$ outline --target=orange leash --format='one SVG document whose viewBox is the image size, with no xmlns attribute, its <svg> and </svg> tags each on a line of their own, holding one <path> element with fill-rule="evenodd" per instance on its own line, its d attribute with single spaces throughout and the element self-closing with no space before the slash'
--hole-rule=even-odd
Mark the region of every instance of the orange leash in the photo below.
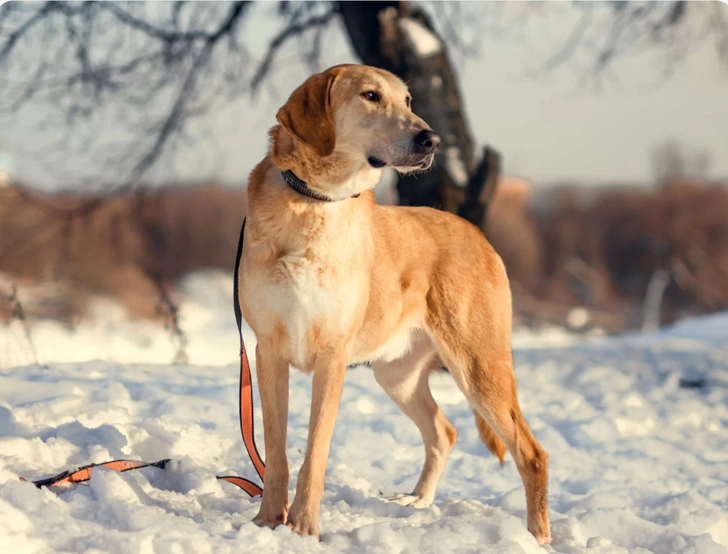
<svg viewBox="0 0 728 554">
<path fill-rule="evenodd" d="M 265 465 L 259 453 L 255 442 L 252 379 L 249 362 L 242 334 L 242 314 L 239 301 L 239 280 L 238 276 L 242 255 L 245 224 L 245 219 L 242 225 L 238 246 L 234 278 L 234 306 L 236 321 L 238 327 L 241 347 L 240 352 L 241 360 L 239 398 L 239 407 L 241 434 L 247 451 L 260 478 L 264 481 L 264 475 Z M 170 460 L 166 459 L 151 463 L 129 460 L 117 460 L 96 464 L 90 464 L 72 472 L 65 471 L 55 476 L 32 482 L 39 488 L 45 486 L 51 486 L 88 481 L 94 467 L 103 467 L 121 472 L 147 467 L 155 467 L 163 469 Z M 262 495 L 264 489 L 247 479 L 235 476 L 222 476 L 216 478 L 235 484 L 253 497 Z M 21 477 L 20 481 L 28 481 Z"/>
<path fill-rule="evenodd" d="M 96 467 L 105 467 L 117 471 L 122 472 L 145 467 L 153 467 L 164 468 L 169 459 L 165 459 L 156 462 L 148 463 L 139 461 L 127 460 L 118 460 L 106 462 L 98 464 L 90 464 L 78 469 L 73 472 L 65 471 L 55 476 L 39 480 L 32 482 L 39 488 L 46 486 L 52 486 L 70 483 L 79 483 L 89 480 L 93 469 Z M 25 478 L 21 477 L 21 481 L 27 481 Z"/>
<path fill-rule="evenodd" d="M 259 453 L 255 442 L 252 380 L 249 362 L 242 334 L 242 315 L 239 298 L 239 271 L 243 249 L 245 223 L 244 219 L 241 229 L 236 259 L 233 288 L 235 317 L 239 333 L 241 349 L 240 354 L 241 358 L 239 406 L 240 424 L 242 436 L 246 449 L 260 479 L 264 482 L 265 465 Z M 263 489 L 254 483 L 246 479 L 234 476 L 224 476 L 218 478 L 232 483 L 243 489 L 252 497 L 262 495 Z"/>
</svg>

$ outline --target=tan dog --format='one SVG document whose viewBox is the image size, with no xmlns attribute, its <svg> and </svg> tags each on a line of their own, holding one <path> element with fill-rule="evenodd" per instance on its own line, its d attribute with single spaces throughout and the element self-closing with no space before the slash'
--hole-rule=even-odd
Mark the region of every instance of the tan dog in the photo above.
<svg viewBox="0 0 728 554">
<path fill-rule="evenodd" d="M 410 108 L 410 96 L 404 83 L 390 73 L 367 66 L 341 65 L 309 78 L 278 112 L 268 156 L 253 170 L 248 187 L 249 204 L 240 279 L 240 301 L 244 317 L 257 335 L 257 372 L 263 412 L 266 462 L 265 490 L 256 523 L 273 527 L 284 523 L 301 535 L 318 535 L 318 519 L 328 455 L 347 365 L 370 360 L 377 381 L 418 427 L 425 443 L 426 461 L 414 492 L 390 500 L 419 507 L 430 506 L 457 433 L 433 400 L 428 383 L 429 373 L 445 364 L 473 408 L 481 437 L 502 462 L 507 447 L 515 460 L 526 489 L 529 531 L 542 543 L 550 542 L 547 502 L 548 456 L 533 436 L 519 408 L 511 349 L 511 294 L 503 263 L 479 230 L 459 217 L 430 208 L 376 206 L 373 191 L 386 165 L 402 172 L 429 169 L 440 138 Z M 286 454 L 289 365 L 314 375 L 307 451 L 290 510 L 288 494 L 289 470 Z"/>
</svg>

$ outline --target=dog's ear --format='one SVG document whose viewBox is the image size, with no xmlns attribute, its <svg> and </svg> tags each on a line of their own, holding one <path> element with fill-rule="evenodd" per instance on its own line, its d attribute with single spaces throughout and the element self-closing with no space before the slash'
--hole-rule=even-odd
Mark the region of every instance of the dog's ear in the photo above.
<svg viewBox="0 0 728 554">
<path fill-rule="evenodd" d="M 311 148 L 321 157 L 327 157 L 333 152 L 335 145 L 335 132 L 330 100 L 330 90 L 337 76 L 337 72 L 326 72 L 313 75 L 294 91 L 288 101 L 278 112 L 276 117 L 278 122 L 285 130 L 299 141 Z"/>
</svg>

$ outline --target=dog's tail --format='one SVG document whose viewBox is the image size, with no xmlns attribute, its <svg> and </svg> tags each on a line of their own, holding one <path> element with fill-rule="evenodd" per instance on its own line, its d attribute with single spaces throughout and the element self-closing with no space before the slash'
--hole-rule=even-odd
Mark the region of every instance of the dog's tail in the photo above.
<svg viewBox="0 0 728 554">
<path fill-rule="evenodd" d="M 507 450 L 505 445 L 488 424 L 477 411 L 474 411 L 476 426 L 482 440 L 493 454 L 499 458 L 501 466 L 504 464 L 504 457 Z"/>
</svg>

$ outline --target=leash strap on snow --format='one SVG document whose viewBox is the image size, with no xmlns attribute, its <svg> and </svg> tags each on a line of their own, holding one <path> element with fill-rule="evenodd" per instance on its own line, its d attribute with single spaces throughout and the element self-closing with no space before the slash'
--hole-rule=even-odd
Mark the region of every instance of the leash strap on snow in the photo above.
<svg viewBox="0 0 728 554">
<path fill-rule="evenodd" d="M 246 449 L 260 478 L 264 481 L 264 473 L 265 465 L 259 453 L 255 442 L 254 431 L 254 419 L 252 381 L 250 366 L 242 334 L 242 313 L 239 300 L 239 279 L 238 274 L 242 256 L 245 224 L 244 220 L 241 229 L 236 259 L 234 279 L 234 310 L 240 338 L 240 354 L 241 358 L 239 396 L 239 411 L 241 432 Z M 88 481 L 94 468 L 103 467 L 116 471 L 122 472 L 145 467 L 155 467 L 163 469 L 170 460 L 166 459 L 150 463 L 131 460 L 117 460 L 96 464 L 90 464 L 71 472 L 67 470 L 55 476 L 32 482 L 39 488 L 46 486 L 51 486 Z M 235 476 L 222 476 L 216 478 L 235 484 L 253 497 L 262 495 L 264 489 L 247 479 Z M 20 481 L 28 481 L 21 477 Z"/>
<path fill-rule="evenodd" d="M 149 463 L 131 460 L 118 460 L 97 464 L 90 464 L 71 472 L 67 470 L 55 476 L 39 480 L 32 482 L 39 488 L 46 486 L 52 486 L 70 483 L 79 483 L 89 480 L 93 469 L 96 467 L 103 467 L 117 471 L 122 472 L 145 467 L 151 467 L 164 468 L 169 459 L 166 459 L 155 462 Z M 21 477 L 20 481 L 28 481 Z"/>
</svg>

